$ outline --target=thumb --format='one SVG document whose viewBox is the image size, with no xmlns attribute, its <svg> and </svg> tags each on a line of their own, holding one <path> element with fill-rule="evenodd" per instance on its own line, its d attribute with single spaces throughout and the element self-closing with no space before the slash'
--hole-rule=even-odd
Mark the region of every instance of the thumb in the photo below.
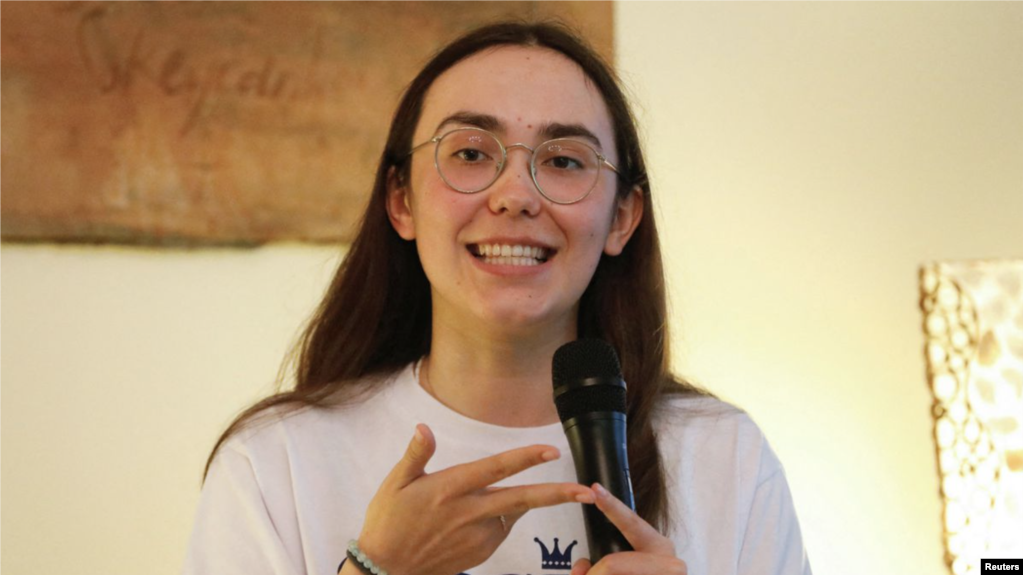
<svg viewBox="0 0 1023 575">
<path fill-rule="evenodd" d="M 436 444 L 435 439 L 429 427 L 424 424 L 418 424 L 413 438 L 410 442 L 402 458 L 395 466 L 388 477 L 388 481 L 394 484 L 397 489 L 403 488 L 418 478 L 425 474 L 425 467 L 435 452 Z"/>
<path fill-rule="evenodd" d="M 590 560 L 586 559 L 578 559 L 573 566 L 570 575 L 585 575 L 589 571 L 592 566 Z"/>
</svg>

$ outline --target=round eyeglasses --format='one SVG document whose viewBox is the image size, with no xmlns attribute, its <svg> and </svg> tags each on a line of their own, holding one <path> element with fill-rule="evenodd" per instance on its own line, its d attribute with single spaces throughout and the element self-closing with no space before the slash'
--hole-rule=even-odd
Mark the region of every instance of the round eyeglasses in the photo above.
<svg viewBox="0 0 1023 575">
<path fill-rule="evenodd" d="M 458 192 L 469 194 L 485 190 L 497 180 L 506 164 L 508 150 L 519 147 L 531 152 L 530 173 L 537 190 L 552 203 L 571 204 L 584 200 L 596 185 L 602 166 L 606 166 L 619 175 L 619 170 L 591 146 L 575 139 L 561 138 L 545 141 L 534 149 L 521 143 L 504 146 L 495 134 L 479 128 L 458 128 L 411 148 L 409 155 L 430 144 L 435 144 L 435 166 L 444 182 Z"/>
</svg>

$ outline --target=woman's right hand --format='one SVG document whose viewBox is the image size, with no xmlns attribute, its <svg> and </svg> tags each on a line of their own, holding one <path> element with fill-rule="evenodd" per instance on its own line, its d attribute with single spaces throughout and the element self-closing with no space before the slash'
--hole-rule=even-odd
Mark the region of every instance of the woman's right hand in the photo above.
<svg viewBox="0 0 1023 575">
<path fill-rule="evenodd" d="M 590 488 L 576 483 L 537 484 L 511 487 L 492 487 L 495 483 L 527 469 L 560 457 L 558 450 L 551 446 L 537 445 L 512 450 L 429 474 L 424 469 L 436 450 L 435 437 L 426 425 L 418 424 L 415 435 L 403 457 L 388 475 L 371 501 L 358 543 L 363 553 L 392 575 L 450 575 L 463 572 L 485 561 L 505 539 L 515 522 L 531 509 L 575 502 L 594 503 L 594 494 Z"/>
</svg>

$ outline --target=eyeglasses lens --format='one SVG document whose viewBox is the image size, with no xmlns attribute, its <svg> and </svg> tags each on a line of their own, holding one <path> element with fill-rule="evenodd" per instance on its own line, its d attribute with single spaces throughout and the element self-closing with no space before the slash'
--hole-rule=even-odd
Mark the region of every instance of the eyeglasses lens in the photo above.
<svg viewBox="0 0 1023 575">
<path fill-rule="evenodd" d="M 557 202 L 569 203 L 579 200 L 591 190 L 597 181 L 600 165 L 595 151 L 584 144 L 573 140 L 560 139 L 543 143 L 534 154 L 534 164 L 537 184 L 550 199 Z"/>
<path fill-rule="evenodd" d="M 491 185 L 500 173 L 504 156 L 501 145 L 495 137 L 486 132 L 473 129 L 463 129 L 450 132 L 441 139 L 437 147 L 437 165 L 443 179 L 452 187 L 460 192 L 469 193 L 481 191 Z M 555 202 L 568 203 L 581 199 L 593 188 L 599 175 L 600 161 L 593 149 L 578 141 L 567 139 L 558 139 L 543 143 L 535 152 L 532 159 L 537 185 L 545 196 Z"/>
<path fill-rule="evenodd" d="M 503 155 L 500 143 L 492 136 L 485 132 L 474 130 L 455 130 L 444 136 L 440 141 L 437 148 L 437 165 L 442 176 L 448 184 L 459 191 L 469 193 L 479 191 L 489 186 L 496 178 L 500 172 Z"/>
</svg>

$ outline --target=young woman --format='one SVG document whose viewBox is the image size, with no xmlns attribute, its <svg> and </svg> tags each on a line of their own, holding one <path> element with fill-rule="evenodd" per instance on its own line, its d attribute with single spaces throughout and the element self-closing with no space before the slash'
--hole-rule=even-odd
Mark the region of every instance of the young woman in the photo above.
<svg viewBox="0 0 1023 575">
<path fill-rule="evenodd" d="M 372 563 L 392 575 L 615 574 L 802 574 L 810 572 L 784 473 L 757 427 L 743 413 L 675 378 L 669 373 L 663 276 L 648 180 L 633 118 L 612 71 L 582 42 L 560 26 L 513 23 L 485 27 L 451 43 L 429 62 L 407 89 L 394 118 L 361 230 L 300 344 L 296 390 L 269 398 L 247 411 L 225 432 L 211 456 L 185 569 L 185 573 L 359 575 Z M 628 447 L 637 513 L 596 486 L 578 485 L 552 397 L 551 359 L 557 347 L 581 337 L 601 338 L 617 349 L 628 386 Z M 636 551 L 607 556 L 595 565 L 589 563 L 581 505 L 596 505 L 626 536 Z"/>
</svg>

